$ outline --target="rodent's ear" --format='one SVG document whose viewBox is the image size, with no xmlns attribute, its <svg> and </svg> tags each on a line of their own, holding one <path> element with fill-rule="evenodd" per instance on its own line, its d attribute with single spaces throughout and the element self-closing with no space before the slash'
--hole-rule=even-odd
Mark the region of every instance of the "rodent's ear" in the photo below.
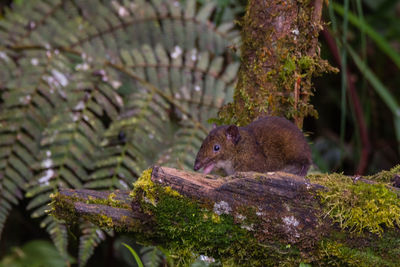
<svg viewBox="0 0 400 267">
<path fill-rule="evenodd" d="M 212 125 L 212 129 L 218 128 L 217 127 L 217 126 L 214 122 Z"/>
<path fill-rule="evenodd" d="M 226 130 L 226 135 L 227 139 L 232 141 L 235 145 L 236 144 L 239 142 L 241 136 L 240 135 L 238 127 L 234 125 L 230 125 Z"/>
</svg>

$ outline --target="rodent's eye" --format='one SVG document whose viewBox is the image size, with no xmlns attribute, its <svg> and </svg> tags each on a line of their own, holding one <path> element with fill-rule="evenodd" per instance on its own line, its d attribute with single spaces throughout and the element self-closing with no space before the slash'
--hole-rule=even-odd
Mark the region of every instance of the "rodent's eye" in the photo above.
<svg viewBox="0 0 400 267">
<path fill-rule="evenodd" d="M 220 150 L 220 147 L 217 143 L 216 146 L 215 144 L 213 148 L 214 152 L 216 152 Z"/>
</svg>

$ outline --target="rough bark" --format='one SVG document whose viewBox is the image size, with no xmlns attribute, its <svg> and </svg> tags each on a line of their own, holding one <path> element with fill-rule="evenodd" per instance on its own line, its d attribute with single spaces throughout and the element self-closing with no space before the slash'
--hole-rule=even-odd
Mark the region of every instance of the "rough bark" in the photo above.
<svg viewBox="0 0 400 267">
<path fill-rule="evenodd" d="M 315 189 L 322 189 L 319 185 L 311 184 L 304 178 L 286 173 L 274 172 L 268 174 L 252 173 L 240 173 L 226 178 L 189 172 L 165 167 L 153 167 L 151 181 L 164 187 L 168 186 L 182 195 L 194 200 L 199 203 L 222 212 L 229 211 L 229 213 L 238 215 L 243 208 L 253 207 L 257 209 L 263 222 L 261 231 L 266 231 L 272 234 L 277 233 L 281 236 L 283 232 L 287 239 L 293 242 L 302 239 L 313 239 L 322 233 L 317 230 L 323 226 L 317 219 L 319 212 L 319 205 L 314 196 Z M 59 195 L 55 200 L 63 205 L 56 205 L 55 213 L 58 217 L 69 220 L 82 216 L 98 224 L 98 217 L 92 217 L 88 215 L 105 215 L 113 220 L 116 228 L 125 228 L 132 232 L 139 222 L 150 221 L 152 216 L 144 213 L 138 203 L 133 203 L 128 191 L 121 191 L 117 190 L 112 192 L 106 191 L 61 189 Z M 63 204 L 73 205 L 72 211 L 74 216 L 65 212 Z M 290 219 L 294 221 L 287 223 L 281 223 Z M 271 223 L 271 221 L 279 221 L 280 223 Z M 293 229 L 291 224 L 297 224 Z M 326 226 L 330 225 L 329 221 Z"/>
<path fill-rule="evenodd" d="M 242 24 L 242 43 L 241 52 L 242 62 L 238 77 L 238 82 L 234 96 L 234 102 L 227 105 L 220 111 L 220 116 L 227 122 L 233 122 L 239 125 L 245 125 L 261 115 L 272 115 L 283 116 L 293 120 L 301 129 L 304 116 L 317 114 L 309 100 L 313 93 L 311 78 L 324 72 L 334 70 L 328 63 L 320 58 L 318 40 L 319 31 L 322 29 L 321 20 L 323 0 L 305 1 L 294 0 L 286 1 L 275 0 L 271 1 L 249 0 Z"/>
<path fill-rule="evenodd" d="M 260 250 L 261 255 L 250 255 L 245 262 L 251 260 L 254 265 L 264 265 L 306 262 L 326 263 L 325 258 L 334 259 L 343 264 L 356 265 L 361 263 L 367 266 L 373 263 L 385 266 L 394 266 L 399 263 L 399 258 L 391 256 L 397 248 L 386 248 L 388 242 L 400 242 L 400 232 L 397 227 L 384 233 L 382 239 L 376 235 L 368 233 L 361 235 L 351 234 L 334 223 L 325 213 L 317 197 L 317 192 L 329 190 L 323 186 L 311 183 L 302 177 L 280 172 L 273 172 L 265 174 L 255 173 L 240 173 L 227 177 L 211 176 L 163 167 L 154 167 L 150 178 L 152 183 L 161 188 L 174 190 L 188 208 L 194 203 L 218 216 L 232 216 L 234 225 L 241 231 L 245 230 L 245 237 L 252 241 L 244 241 L 242 236 L 234 241 L 228 241 L 236 235 L 231 229 L 226 235 L 229 247 L 237 245 L 242 248 L 247 243 L 252 244 L 248 249 Z M 171 210 L 165 208 L 156 212 L 147 210 L 143 205 L 149 205 L 156 209 L 162 205 L 162 199 L 155 195 L 156 202 L 150 205 L 151 200 L 149 196 L 138 194 L 133 198 L 129 195 L 129 191 L 100 192 L 91 190 L 79 190 L 63 189 L 54 197 L 53 208 L 53 215 L 72 223 L 82 217 L 100 226 L 129 232 L 135 234 L 135 238 L 144 242 L 171 248 L 168 242 L 177 242 L 179 247 L 186 243 L 182 238 L 186 238 L 205 247 L 203 240 L 208 236 L 217 242 L 219 238 L 214 236 L 213 227 L 218 227 L 221 223 L 216 223 L 207 230 L 201 229 L 203 222 L 206 226 L 209 221 L 197 222 L 196 226 L 190 225 L 190 218 L 185 217 L 184 213 L 171 206 Z M 209 255 L 224 258 L 233 257 L 238 265 L 243 264 L 243 255 L 238 259 L 236 253 L 228 252 L 214 254 L 217 245 L 206 243 L 211 249 L 202 249 L 190 246 L 195 252 L 208 251 Z M 383 250 L 376 252 L 380 261 L 362 261 L 363 257 L 371 257 L 369 250 L 376 250 L 375 246 L 383 246 Z M 373 185 L 377 182 L 355 176 L 353 182 Z M 160 214 L 168 219 L 168 227 L 159 222 Z M 190 236 L 200 224 L 200 237 Z M 394 175 L 392 184 L 396 186 L 398 175 Z M 172 226 L 173 231 L 172 235 L 164 231 Z M 211 217 L 209 213 L 205 213 L 198 218 Z M 174 240 L 178 231 L 184 234 Z M 326 249 L 331 250 L 332 255 L 326 254 Z M 263 253 L 273 253 L 262 258 Z M 343 259 L 343 255 L 348 255 L 349 259 Z M 398 189 L 391 187 L 399 195 Z M 189 211 L 189 217 L 193 216 Z M 336 251 L 343 249 L 341 253 Z"/>
<path fill-rule="evenodd" d="M 324 234 L 320 229 L 332 224 L 328 223 L 322 223 L 318 220 L 319 210 L 319 205 L 315 200 L 313 191 L 321 186 L 311 184 L 301 177 L 279 172 L 273 172 L 269 174 L 251 173 L 239 173 L 226 179 L 208 178 L 201 174 L 196 174 L 169 168 L 154 167 L 152 175 L 152 181 L 170 187 L 179 193 L 206 205 L 211 203 L 210 207 L 219 212 L 229 211 L 236 219 L 240 218 L 244 210 L 251 208 L 256 208 L 260 218 L 257 235 L 267 239 L 284 238 L 288 243 L 300 242 L 314 242 L 315 238 Z M 262 234 L 267 231 L 268 235 Z"/>
<path fill-rule="evenodd" d="M 100 191 L 84 189 L 79 190 L 69 189 L 60 189 L 59 193 L 53 206 L 54 208 L 53 212 L 58 217 L 72 223 L 79 222 L 79 218 L 83 218 L 102 227 L 107 227 L 117 229 L 124 229 L 128 231 L 133 231 L 147 228 L 147 223 L 151 221 L 151 216 L 140 211 L 140 207 L 133 208 L 132 199 L 129 195 L 130 191 L 121 191 L 117 190 L 113 191 Z M 110 219 L 109 221 L 100 219 L 102 215 Z M 140 226 L 138 228 L 138 222 L 140 222 Z"/>
</svg>

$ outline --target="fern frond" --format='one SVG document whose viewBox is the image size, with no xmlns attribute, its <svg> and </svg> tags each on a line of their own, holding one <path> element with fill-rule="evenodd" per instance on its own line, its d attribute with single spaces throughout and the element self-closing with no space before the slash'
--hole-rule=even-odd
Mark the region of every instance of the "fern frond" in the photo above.
<svg viewBox="0 0 400 267">
<path fill-rule="evenodd" d="M 143 247 L 140 251 L 141 258 L 144 266 L 161 266 L 163 262 L 165 257 L 161 251 L 155 247 Z"/>
<path fill-rule="evenodd" d="M 110 64 L 110 66 L 127 75 L 132 81 L 132 91 L 136 91 L 143 87 L 150 92 L 154 92 L 166 100 L 169 104 L 173 105 L 178 117 L 189 117 L 198 122 L 205 124 L 207 119 L 215 115 L 220 106 L 227 101 L 232 99 L 235 80 L 239 65 L 237 62 L 228 63 L 225 58 L 214 56 L 207 52 L 199 52 L 195 49 L 190 51 L 184 51 L 179 48 L 170 53 L 165 50 L 161 45 L 156 45 L 155 50 L 145 44 L 141 49 L 135 49 L 121 53 L 122 61 L 126 64 L 122 65 Z"/>
<path fill-rule="evenodd" d="M 102 120 L 107 115 L 111 121 L 118 114 L 121 107 L 119 97 L 111 86 L 102 82 L 99 82 L 90 88 L 85 87 L 85 90 L 76 89 L 69 92 L 74 95 L 66 98 L 72 103 L 67 103 L 67 108 L 55 114 L 47 127 L 43 132 L 43 136 L 40 143 L 41 147 L 38 156 L 40 163 L 33 166 L 39 174 L 34 180 L 29 183 L 29 188 L 27 193 L 32 199 L 27 206 L 28 210 L 33 210 L 32 217 L 39 217 L 46 215 L 47 205 L 50 201 L 50 193 L 57 191 L 58 187 L 77 188 L 82 188 L 84 182 L 88 180 L 89 172 L 93 166 L 93 157 L 97 153 L 100 140 L 100 134 L 104 131 L 105 126 Z M 54 223 L 45 217 L 43 224 L 56 241 L 61 244 L 68 243 L 59 223 Z M 56 247 L 63 250 L 63 246 L 59 245 Z M 96 107 L 96 105 L 98 109 L 95 113 Z"/>
<path fill-rule="evenodd" d="M 94 252 L 94 250 L 101 242 L 105 240 L 106 236 L 106 232 L 105 232 L 98 227 L 89 222 L 85 222 L 80 225 L 80 227 L 82 235 L 80 236 L 79 249 L 79 258 L 78 256 L 79 261 L 78 266 L 85 266 L 87 262 L 91 256 Z"/>
<path fill-rule="evenodd" d="M 64 253 L 67 245 L 65 226 L 55 221 L 46 214 L 50 193 L 57 192 L 59 187 L 109 189 L 127 189 L 142 171 L 157 160 L 164 163 L 185 168 L 191 167 L 196 150 L 207 131 L 206 123 L 208 118 L 216 116 L 217 109 L 232 98 L 238 64 L 226 48 L 240 37 L 230 21 L 222 21 L 220 25 L 215 25 L 215 6 L 213 2 L 203 5 L 196 1 L 148 0 L 120 1 L 92 0 L 83 1 L 71 0 L 31 0 L 6 15 L 4 20 L 0 20 L 0 124 L 0 194 L 0 231 L 13 204 L 17 204 L 24 190 L 31 200 L 27 208 L 32 211 L 32 217 L 43 217 L 41 225 L 47 229 L 60 252 Z M 101 242 L 94 228 L 83 226 L 79 252 L 81 265 L 85 264 L 93 251 L 94 246 Z"/>
<path fill-rule="evenodd" d="M 5 79 L 2 83 L 2 92 L 3 106 L 0 115 L 0 171 L 4 176 L 0 183 L 0 230 L 1 230 L 10 208 L 10 203 L 17 204 L 27 182 L 31 181 L 34 176 L 32 166 L 36 163 L 39 150 L 39 143 L 42 133 L 53 113 L 56 105 L 61 106 L 65 103 L 64 99 L 65 95 L 64 80 L 71 72 L 63 66 L 68 65 L 68 59 L 61 55 L 57 55 L 44 51 L 27 51 L 19 53 L 2 54 L 2 58 L 5 62 L 3 71 Z M 18 65 L 18 71 L 14 70 Z M 18 55 L 17 60 L 13 58 Z"/>
<path fill-rule="evenodd" d="M 173 138 L 175 144 L 160 154 L 158 159 L 157 164 L 169 166 L 182 169 L 192 170 L 195 158 L 198 150 L 200 146 L 206 135 L 205 132 L 200 130 L 198 126 L 187 121 L 182 124 L 180 128 L 175 134 Z"/>
<path fill-rule="evenodd" d="M 154 93 L 150 93 L 143 91 L 131 94 L 124 110 L 119 119 L 113 122 L 105 134 L 105 139 L 104 148 L 95 162 L 95 170 L 91 176 L 91 181 L 84 185 L 88 188 L 115 188 L 126 189 L 130 187 L 132 183 L 151 162 L 151 156 L 160 144 L 159 136 L 158 132 L 163 131 L 162 126 L 167 120 L 163 106 L 166 102 L 159 98 L 157 102 L 154 98 L 157 98 Z M 152 105 L 157 105 L 157 107 L 152 107 Z"/>
<path fill-rule="evenodd" d="M 44 46 L 48 49 L 57 49 L 61 51 L 73 51 L 83 55 L 95 61 L 99 58 L 114 61 L 118 59 L 119 51 L 134 48 L 139 48 L 146 44 L 156 45 L 160 44 L 171 52 L 178 46 L 183 50 L 192 50 L 211 51 L 218 55 L 226 53 L 226 48 L 239 38 L 239 33 L 234 29 L 232 20 L 218 26 L 210 20 L 214 15 L 215 5 L 211 2 L 204 6 L 197 9 L 196 0 L 189 0 L 183 5 L 177 1 L 168 0 L 136 1 L 120 3 L 116 1 L 101 1 L 97 0 L 85 1 L 45 1 L 31 0 L 28 5 L 21 8 L 17 8 L 15 12 L 7 14 L 7 20 L 0 22 L 0 27 L 6 31 L 0 33 L 3 38 L 0 44 L 18 49 L 29 46 Z"/>
<path fill-rule="evenodd" d="M 221 29 L 208 20 L 213 14 L 216 5 L 210 4 L 203 8 L 196 10 L 196 0 L 188 0 L 184 6 L 181 2 L 169 0 L 152 0 L 150 1 L 136 1 L 120 3 L 116 1 L 109 2 L 89 1 L 77 1 L 80 11 L 85 13 L 81 27 L 87 27 L 83 32 L 88 33 L 69 45 L 72 47 L 84 47 L 89 43 L 96 43 L 97 54 L 103 55 L 107 55 L 111 58 L 119 51 L 124 49 L 139 48 L 145 44 L 160 44 L 168 50 L 172 52 L 176 45 L 180 45 L 182 49 L 189 50 L 196 48 L 202 50 L 210 50 L 218 54 L 226 52 L 226 47 L 230 45 L 232 40 L 238 37 L 238 32 L 232 28 L 225 26 Z M 108 12 L 111 8 L 112 13 Z M 112 53 L 109 49 L 113 49 Z"/>
<path fill-rule="evenodd" d="M 127 76 L 131 81 L 131 93 L 125 109 L 120 118 L 111 125 L 105 136 L 109 140 L 106 144 L 117 144 L 103 150 L 100 157 L 96 162 L 96 170 L 91 176 L 91 181 L 84 187 L 95 188 L 113 187 L 122 188 L 131 184 L 139 173 L 158 158 L 159 151 L 170 151 L 163 154 L 162 158 L 168 158 L 160 161 L 167 163 L 172 163 L 171 158 L 175 158 L 174 164 L 180 165 L 184 162 L 186 167 L 191 166 L 195 155 L 196 146 L 205 135 L 207 129 L 203 126 L 208 118 L 214 116 L 221 105 L 232 97 L 235 78 L 238 67 L 236 63 L 229 64 L 221 57 L 214 57 L 206 52 L 198 54 L 196 50 L 185 53 L 184 51 L 169 53 L 159 44 L 154 49 L 146 45 L 139 49 L 121 51 L 121 60 L 127 65 L 119 65 L 111 64 L 110 67 Z M 177 127 L 181 127 L 186 124 L 190 124 L 193 132 L 182 132 L 175 134 Z M 115 141 L 123 134 L 125 140 L 120 140 L 121 144 Z M 185 155 L 186 159 L 178 159 L 173 157 Z M 203 131 L 200 137 L 195 131 Z M 177 123 L 170 119 L 176 117 Z"/>
<path fill-rule="evenodd" d="M 67 229 L 65 225 L 59 222 L 55 221 L 55 220 L 52 216 L 48 216 L 42 221 L 41 225 L 44 229 L 45 226 L 47 232 L 49 233 L 52 240 L 57 249 L 68 265 L 68 257 L 67 244 L 68 246 L 67 237 Z"/>
</svg>

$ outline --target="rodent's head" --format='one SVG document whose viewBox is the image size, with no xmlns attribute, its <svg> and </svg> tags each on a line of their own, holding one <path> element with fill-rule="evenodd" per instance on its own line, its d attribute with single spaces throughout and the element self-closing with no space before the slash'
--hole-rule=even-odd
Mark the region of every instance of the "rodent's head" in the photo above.
<svg viewBox="0 0 400 267">
<path fill-rule="evenodd" d="M 228 126 L 222 126 L 214 128 L 204 140 L 198 153 L 194 165 L 194 170 L 196 171 L 202 168 L 204 168 L 202 173 L 206 174 L 210 173 L 215 167 L 227 169 L 228 165 L 232 164 L 232 160 L 235 154 L 235 146 L 239 141 L 241 137 L 239 131 L 238 127 L 234 125 L 230 125 Z"/>
</svg>

